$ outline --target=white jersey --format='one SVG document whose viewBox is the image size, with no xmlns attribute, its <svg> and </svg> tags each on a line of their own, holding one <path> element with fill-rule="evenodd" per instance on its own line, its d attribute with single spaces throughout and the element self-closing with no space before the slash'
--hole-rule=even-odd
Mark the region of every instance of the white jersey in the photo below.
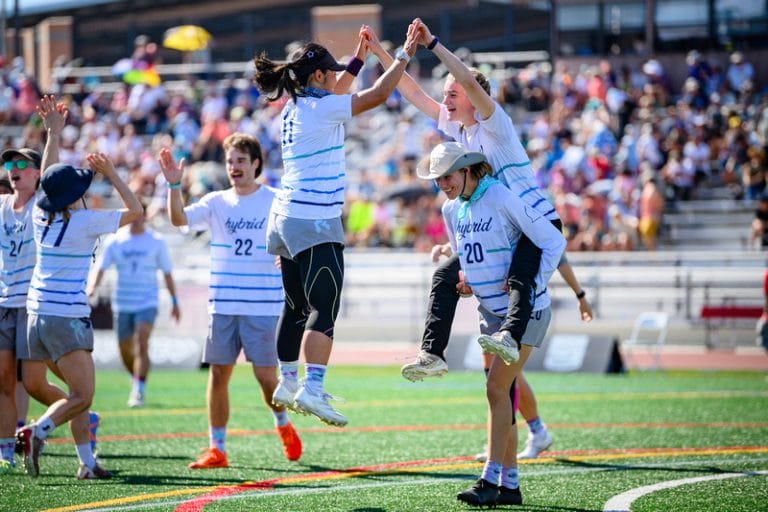
<svg viewBox="0 0 768 512">
<path fill-rule="evenodd" d="M 494 176 L 498 179 L 529 206 L 548 219 L 553 220 L 560 218 L 555 209 L 536 182 L 529 158 L 519 139 L 511 119 L 500 105 L 494 101 L 494 111 L 488 119 L 482 121 L 476 113 L 477 124 L 464 128 L 459 122 L 447 121 L 447 107 L 441 103 L 438 124 L 439 129 L 465 146 L 468 150 L 481 152 L 485 155 L 494 172 Z"/>
<path fill-rule="evenodd" d="M 498 181 L 493 180 L 478 200 L 462 205 L 463 201 L 459 199 L 445 201 L 442 210 L 450 242 L 454 253 L 458 254 L 466 282 L 480 302 L 486 309 L 501 317 L 505 316 L 508 308 L 509 298 L 504 288 L 512 258 L 521 234 L 525 234 L 534 244 L 542 249 L 541 263 L 536 278 L 536 295 L 533 310 L 537 311 L 548 307 L 551 301 L 547 289 L 547 283 L 558 264 L 566 244 L 562 235 L 554 225 L 531 207 L 523 203 Z M 462 207 L 467 211 L 464 217 L 459 218 Z"/>
<path fill-rule="evenodd" d="M 206 194 L 199 202 L 184 208 L 189 226 L 208 226 L 211 230 L 211 270 L 209 290 L 209 314 L 264 316 L 279 316 L 284 303 L 281 272 L 275 265 L 275 257 L 266 252 L 266 233 L 269 213 L 275 194 L 274 189 L 263 185 L 257 191 L 246 196 L 237 195 L 233 189 Z"/>
<path fill-rule="evenodd" d="M 282 111 L 281 130 L 281 141 L 284 172 L 274 208 L 275 213 L 288 217 L 303 219 L 328 219 L 341 217 L 344 198 L 345 180 L 344 122 L 351 119 L 351 96 L 330 94 L 320 96 L 316 95 L 297 97 L 295 103 L 289 100 Z"/>
<path fill-rule="evenodd" d="M 170 273 L 172 269 L 172 261 L 166 244 L 161 235 L 146 227 L 143 233 L 135 235 L 131 233 L 130 226 L 125 226 L 107 240 L 96 266 L 102 272 L 114 264 L 117 268 L 117 279 L 112 296 L 112 309 L 117 312 L 132 313 L 146 309 L 158 307 L 158 291 L 157 272 Z"/>
<path fill-rule="evenodd" d="M 8 308 L 25 308 L 27 295 L 36 259 L 36 252 L 33 233 L 32 212 L 37 196 L 32 197 L 21 212 L 15 212 L 13 208 L 14 198 L 13 194 L 0 195 L 0 223 L 2 223 L 2 239 L 0 239 L 0 252 L 2 260 L 2 274 L 0 274 L 0 306 Z"/>
<path fill-rule="evenodd" d="M 36 207 L 33 212 L 34 236 L 37 252 L 37 258 L 26 304 L 29 312 L 37 314 L 71 318 L 81 318 L 90 316 L 90 308 L 85 292 L 86 283 L 95 245 L 99 236 L 114 232 L 118 229 L 122 213 L 118 210 L 103 211 L 83 209 L 73 210 L 69 219 L 66 223 L 59 213 L 50 225 L 46 222 L 50 213 Z"/>
</svg>

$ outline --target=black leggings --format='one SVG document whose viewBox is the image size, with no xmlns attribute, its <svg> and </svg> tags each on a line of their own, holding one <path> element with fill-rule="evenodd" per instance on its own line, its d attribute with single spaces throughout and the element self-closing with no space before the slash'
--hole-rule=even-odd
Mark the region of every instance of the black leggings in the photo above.
<svg viewBox="0 0 768 512">
<path fill-rule="evenodd" d="M 514 339 L 519 343 L 527 327 L 535 301 L 536 293 L 535 279 L 540 267 L 542 251 L 525 236 L 521 234 L 508 272 L 509 302 L 507 314 L 500 329 L 509 331 Z M 421 349 L 444 359 L 444 352 L 449 341 L 451 329 L 459 296 L 456 288 L 460 266 L 458 255 L 453 255 L 436 270 L 433 276 L 429 305 Z M 558 219 L 551 221 L 557 229 L 562 229 L 562 222 Z"/>
<path fill-rule="evenodd" d="M 282 280 L 285 293 L 285 304 L 278 322 L 277 333 L 277 352 L 280 361 L 298 361 L 304 330 L 315 330 L 333 339 L 335 321 L 339 310 L 344 271 L 343 246 L 337 243 L 325 243 L 310 248 L 298 254 L 294 260 L 281 257 Z"/>
</svg>

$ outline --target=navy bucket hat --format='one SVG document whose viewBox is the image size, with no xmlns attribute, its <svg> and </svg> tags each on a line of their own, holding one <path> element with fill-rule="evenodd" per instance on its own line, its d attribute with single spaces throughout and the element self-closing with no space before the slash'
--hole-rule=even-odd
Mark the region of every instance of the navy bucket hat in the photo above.
<svg viewBox="0 0 768 512">
<path fill-rule="evenodd" d="M 54 212 L 62 210 L 82 197 L 90 186 L 93 178 L 93 171 L 85 169 L 79 169 L 67 164 L 58 164 L 50 165 L 44 173 L 40 182 L 42 193 L 36 203 L 39 208 L 49 212 Z"/>
</svg>

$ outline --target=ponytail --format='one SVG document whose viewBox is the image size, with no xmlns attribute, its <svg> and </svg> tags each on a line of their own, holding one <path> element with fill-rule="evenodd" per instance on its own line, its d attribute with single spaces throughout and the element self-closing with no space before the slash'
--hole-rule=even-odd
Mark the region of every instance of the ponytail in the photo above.
<svg viewBox="0 0 768 512">
<path fill-rule="evenodd" d="M 254 63 L 256 71 L 253 80 L 261 92 L 268 95 L 267 98 L 270 102 L 278 99 L 287 91 L 295 102 L 297 96 L 301 93 L 303 87 L 295 77 L 294 62 L 279 64 L 269 59 L 264 51 L 254 59 Z M 272 92 L 273 96 L 269 96 Z"/>
</svg>

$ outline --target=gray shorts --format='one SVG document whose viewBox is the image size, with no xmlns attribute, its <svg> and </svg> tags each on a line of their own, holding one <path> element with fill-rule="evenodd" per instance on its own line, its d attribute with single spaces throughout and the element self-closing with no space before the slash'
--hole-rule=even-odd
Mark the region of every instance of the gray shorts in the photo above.
<svg viewBox="0 0 768 512">
<path fill-rule="evenodd" d="M 520 344 L 538 347 L 542 344 L 551 320 L 551 308 L 549 307 L 537 311 L 533 311 Z M 477 309 L 480 313 L 480 330 L 482 334 L 491 334 L 498 331 L 504 319 L 490 312 L 481 306 Z"/>
<path fill-rule="evenodd" d="M 210 317 L 208 336 L 203 352 L 202 361 L 209 364 L 228 365 L 234 365 L 242 349 L 247 361 L 256 366 L 262 366 L 266 367 L 277 366 L 276 332 L 278 317 L 272 316 L 228 315 L 214 314 Z"/>
<path fill-rule="evenodd" d="M 267 253 L 290 259 L 294 259 L 296 255 L 307 249 L 324 243 L 333 242 L 344 245 L 345 239 L 343 226 L 341 218 L 311 220 L 313 219 L 300 219 L 287 217 L 271 212 L 269 219 L 267 231 Z"/>
<path fill-rule="evenodd" d="M 154 325 L 158 311 L 156 307 L 149 308 L 134 312 L 126 313 L 121 312 L 114 315 L 118 341 L 125 342 L 130 341 L 135 331 L 138 324 L 145 323 Z"/>
<path fill-rule="evenodd" d="M 21 308 L 12 308 L 0 307 L 0 350 L 4 350 L 15 351 L 17 354 L 25 350 L 27 330 L 27 312 L 25 307 Z"/>
<path fill-rule="evenodd" d="M 52 359 L 56 363 L 64 354 L 80 349 L 92 351 L 94 342 L 92 324 L 90 318 L 71 318 L 29 313 L 27 328 L 27 353 L 23 355 L 16 354 L 19 359 L 36 360 Z"/>
</svg>

